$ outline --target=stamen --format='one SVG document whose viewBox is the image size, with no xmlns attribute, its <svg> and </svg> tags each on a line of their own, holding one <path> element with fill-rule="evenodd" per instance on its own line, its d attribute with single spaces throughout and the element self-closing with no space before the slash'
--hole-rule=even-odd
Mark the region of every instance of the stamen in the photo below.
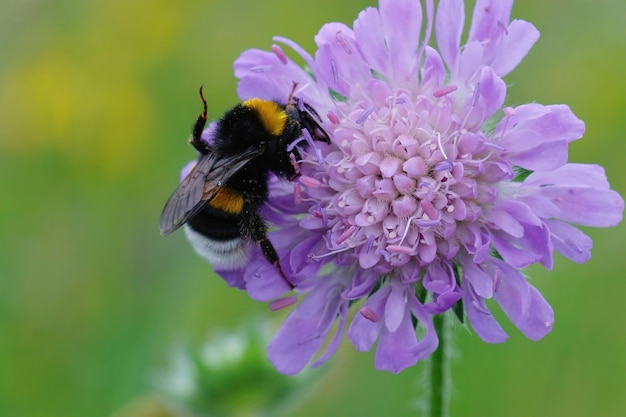
<svg viewBox="0 0 626 417">
<path fill-rule="evenodd" d="M 388 245 L 385 249 L 391 253 L 413 255 L 414 249 L 409 247 L 398 245 Z"/>
<path fill-rule="evenodd" d="M 378 315 L 371 309 L 367 307 L 362 307 L 359 312 L 366 319 L 372 322 L 376 323 L 380 321 L 380 319 Z"/>
<path fill-rule="evenodd" d="M 334 84 L 337 84 L 338 80 L 337 70 L 335 61 L 332 58 L 330 63 L 331 65 L 331 74 L 332 80 Z"/>
<path fill-rule="evenodd" d="M 504 35 L 508 35 L 509 32 L 507 27 L 502 21 L 498 20 L 497 23 L 498 27 L 506 34 Z"/>
<path fill-rule="evenodd" d="M 308 258 L 312 260 L 317 261 L 321 260 L 323 258 L 341 253 L 354 248 L 350 246 L 343 246 L 343 247 L 332 250 L 326 253 L 321 255 L 310 254 L 309 253 Z"/>
<path fill-rule="evenodd" d="M 296 303 L 298 301 L 298 297 L 296 296 L 289 296 L 283 298 L 272 301 L 269 305 L 269 308 L 273 311 L 279 310 L 292 305 Z"/>
<path fill-rule="evenodd" d="M 356 227 L 354 226 L 350 226 L 336 239 L 335 243 L 340 244 L 346 241 L 353 234 L 356 229 Z"/>
<path fill-rule="evenodd" d="M 295 155 L 292 153 L 290 153 L 289 156 L 292 167 L 293 167 L 296 174 L 297 176 L 300 172 L 299 166 L 298 164 Z"/>
<path fill-rule="evenodd" d="M 320 336 L 320 334 L 318 333 L 314 333 L 304 338 L 298 342 L 299 347 L 300 346 L 310 342 L 319 338 Z"/>
<path fill-rule="evenodd" d="M 328 229 L 326 233 L 325 234 L 326 246 L 330 249 L 332 249 L 334 246 L 332 240 L 332 230 Z"/>
<path fill-rule="evenodd" d="M 499 271 L 500 270 L 496 269 L 494 274 L 493 281 L 493 291 L 494 293 L 498 291 L 499 287 Z"/>
<path fill-rule="evenodd" d="M 334 125 L 338 125 L 340 121 L 336 114 L 331 111 L 328 111 L 327 116 L 330 122 Z"/>
<path fill-rule="evenodd" d="M 373 246 L 375 239 L 374 235 L 370 235 L 368 238 L 365 248 L 365 253 L 369 253 L 371 250 Z"/>
<path fill-rule="evenodd" d="M 305 106 L 304 99 L 299 98 L 295 101 L 297 101 L 297 107 L 299 111 L 300 112 L 305 112 Z"/>
<path fill-rule="evenodd" d="M 307 128 L 302 128 L 302 136 L 290 144 L 287 148 L 288 151 L 290 151 L 304 138 L 309 146 L 315 150 L 317 161 L 320 166 L 324 162 L 322 153 L 320 149 L 315 146 L 315 143 L 310 133 Z"/>
<path fill-rule="evenodd" d="M 288 63 L 288 59 L 282 48 L 278 45 L 277 44 L 273 44 L 271 48 L 274 53 L 275 54 L 282 64 L 287 65 Z"/>
<path fill-rule="evenodd" d="M 480 89 L 480 82 L 478 82 L 475 87 L 472 99 L 472 107 L 475 107 L 478 102 Z"/>
<path fill-rule="evenodd" d="M 430 201 L 426 200 L 422 200 L 420 203 L 420 206 L 423 210 L 426 215 L 431 219 L 438 219 L 438 214 L 435 208 Z"/>
<path fill-rule="evenodd" d="M 490 316 L 491 314 L 489 311 L 481 307 L 476 301 L 472 301 L 472 306 L 477 312 Z"/>
<path fill-rule="evenodd" d="M 288 145 L 286 149 L 289 152 L 293 151 L 294 148 L 304 139 L 306 139 L 302 136 L 300 136 Z"/>
<path fill-rule="evenodd" d="M 569 246 L 574 249 L 577 253 L 581 254 L 583 253 L 583 249 L 575 242 L 571 239 L 570 238 L 566 238 L 564 242 Z"/>
<path fill-rule="evenodd" d="M 452 171 L 453 167 L 453 163 L 449 160 L 445 160 L 445 161 L 440 162 L 435 166 L 433 170 L 436 172 L 448 171 Z"/>
<path fill-rule="evenodd" d="M 294 201 L 295 205 L 299 205 L 301 203 L 302 199 L 302 190 L 301 185 L 299 182 L 295 182 L 297 183 L 294 183 Z"/>
<path fill-rule="evenodd" d="M 322 153 L 320 149 L 316 147 L 315 149 L 318 162 L 319 165 L 323 164 L 324 161 Z"/>
<path fill-rule="evenodd" d="M 507 106 L 508 107 L 503 108 L 503 111 L 506 116 L 511 117 L 516 115 L 515 109 Z"/>
<path fill-rule="evenodd" d="M 438 132 L 436 132 L 437 140 L 439 148 L 445 160 L 447 160 L 449 159 L 444 150 L 441 138 L 441 134 Z"/>
<path fill-rule="evenodd" d="M 310 133 L 307 128 L 303 128 L 302 131 L 302 135 L 307 142 L 309 146 L 315 148 L 315 145 L 312 137 Z"/>
<path fill-rule="evenodd" d="M 399 97 L 395 100 L 395 104 L 403 104 L 407 102 L 407 101 L 406 97 Z"/>
<path fill-rule="evenodd" d="M 326 209 L 322 207 L 320 210 L 322 216 L 323 226 L 326 228 L 328 225 L 328 215 Z"/>
<path fill-rule="evenodd" d="M 321 183 L 320 181 L 312 177 L 306 175 L 302 175 L 298 178 L 299 182 L 308 187 L 312 188 L 316 188 L 320 187 Z"/>
<path fill-rule="evenodd" d="M 440 224 L 442 222 L 439 220 L 422 219 L 418 220 L 415 220 L 414 223 L 418 226 L 422 228 L 426 228 L 436 226 Z"/>
<path fill-rule="evenodd" d="M 352 55 L 352 50 L 349 44 L 348 43 L 346 38 L 342 31 L 337 31 L 336 34 L 336 38 L 339 44 L 341 45 L 348 55 Z"/>
<path fill-rule="evenodd" d="M 375 109 L 373 105 L 371 105 L 361 113 L 361 115 L 355 120 L 356 124 L 362 124 L 367 118 Z"/>
<path fill-rule="evenodd" d="M 443 87 L 437 90 L 432 95 L 436 98 L 440 98 L 449 94 L 457 90 L 459 88 L 455 85 L 448 85 L 450 86 Z"/>
<path fill-rule="evenodd" d="M 401 245 L 404 241 L 407 235 L 412 222 L 416 219 L 416 216 L 413 216 L 409 218 L 406 223 L 405 229 L 399 243 Z"/>
<path fill-rule="evenodd" d="M 502 146 L 492 142 L 485 141 L 483 144 L 487 147 L 489 147 L 503 152 L 506 151 L 506 148 L 502 147 Z"/>
<path fill-rule="evenodd" d="M 272 71 L 273 67 L 272 65 L 256 65 L 251 68 L 251 71 L 259 73 L 269 72 Z"/>
</svg>

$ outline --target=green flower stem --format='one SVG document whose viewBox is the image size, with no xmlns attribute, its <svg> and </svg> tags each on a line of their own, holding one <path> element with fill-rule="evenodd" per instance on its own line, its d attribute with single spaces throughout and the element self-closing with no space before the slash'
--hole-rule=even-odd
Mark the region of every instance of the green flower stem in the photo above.
<svg viewBox="0 0 626 417">
<path fill-rule="evenodd" d="M 428 401 L 429 410 L 427 415 L 431 417 L 447 417 L 449 414 L 449 408 L 451 388 L 450 356 L 451 348 L 450 344 L 451 332 L 449 326 L 449 318 L 447 314 L 439 314 L 434 316 L 434 326 L 439 339 L 439 345 L 437 350 L 431 355 L 430 360 L 429 375 L 430 397 Z"/>
</svg>

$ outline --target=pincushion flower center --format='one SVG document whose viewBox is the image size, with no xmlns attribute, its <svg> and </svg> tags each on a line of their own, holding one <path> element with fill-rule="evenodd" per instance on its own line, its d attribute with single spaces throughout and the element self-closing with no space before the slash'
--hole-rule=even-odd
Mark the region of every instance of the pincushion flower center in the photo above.
<svg viewBox="0 0 626 417">
<path fill-rule="evenodd" d="M 334 154 L 330 159 L 337 159 L 333 175 L 328 182 L 336 196 L 327 209 L 335 219 L 327 237 L 329 249 L 334 252 L 359 247 L 368 254 L 379 255 L 390 265 L 399 266 L 418 258 L 424 265 L 432 260 L 437 252 L 437 242 L 442 239 L 453 239 L 457 222 L 465 219 L 468 213 L 462 195 L 472 198 L 477 196 L 477 178 L 483 169 L 482 162 L 492 156 L 482 134 L 469 132 L 463 128 L 463 121 L 453 112 L 457 104 L 446 94 L 454 92 L 456 88 L 447 88 L 444 94 L 438 90 L 432 99 L 422 95 L 413 100 L 403 93 L 388 97 L 380 103 L 372 99 L 357 101 L 355 105 L 348 102 L 338 104 L 337 112 L 346 116 L 334 123 L 332 132 L 341 152 L 341 159 Z"/>
</svg>

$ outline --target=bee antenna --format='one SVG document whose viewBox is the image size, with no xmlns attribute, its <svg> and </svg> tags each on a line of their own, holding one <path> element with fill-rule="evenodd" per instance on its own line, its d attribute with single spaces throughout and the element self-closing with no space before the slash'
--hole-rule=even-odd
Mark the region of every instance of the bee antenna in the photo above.
<svg viewBox="0 0 626 417">
<path fill-rule="evenodd" d="M 203 85 L 201 85 L 199 89 L 199 94 L 203 103 L 203 112 L 201 116 L 202 119 L 207 120 L 208 116 L 208 112 L 207 103 L 204 97 L 203 92 Z"/>
<path fill-rule="evenodd" d="M 290 105 L 292 104 L 293 97 L 295 93 L 295 91 L 298 85 L 298 83 L 294 81 L 293 84 L 292 89 L 288 97 L 288 99 L 287 104 Z"/>
<path fill-rule="evenodd" d="M 190 138 L 189 142 L 196 150 L 202 154 L 208 154 L 208 148 L 206 143 L 202 141 L 202 133 L 207 122 L 208 114 L 207 103 L 204 97 L 203 92 L 203 86 L 201 85 L 199 89 L 199 93 L 201 98 L 203 102 L 203 112 L 199 115 L 193 128 L 192 134 Z"/>
</svg>

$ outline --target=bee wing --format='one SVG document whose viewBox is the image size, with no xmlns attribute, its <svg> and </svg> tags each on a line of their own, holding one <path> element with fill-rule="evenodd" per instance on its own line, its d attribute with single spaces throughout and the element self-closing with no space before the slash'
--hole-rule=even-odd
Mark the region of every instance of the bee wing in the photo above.
<svg viewBox="0 0 626 417">
<path fill-rule="evenodd" d="M 160 218 L 160 235 L 167 235 L 176 230 L 201 210 L 213 199 L 220 189 L 233 175 L 239 171 L 249 162 L 262 154 L 265 148 L 250 148 L 245 151 L 232 156 L 225 157 L 213 151 L 201 156 L 197 163 L 172 194 L 166 203 Z"/>
</svg>

